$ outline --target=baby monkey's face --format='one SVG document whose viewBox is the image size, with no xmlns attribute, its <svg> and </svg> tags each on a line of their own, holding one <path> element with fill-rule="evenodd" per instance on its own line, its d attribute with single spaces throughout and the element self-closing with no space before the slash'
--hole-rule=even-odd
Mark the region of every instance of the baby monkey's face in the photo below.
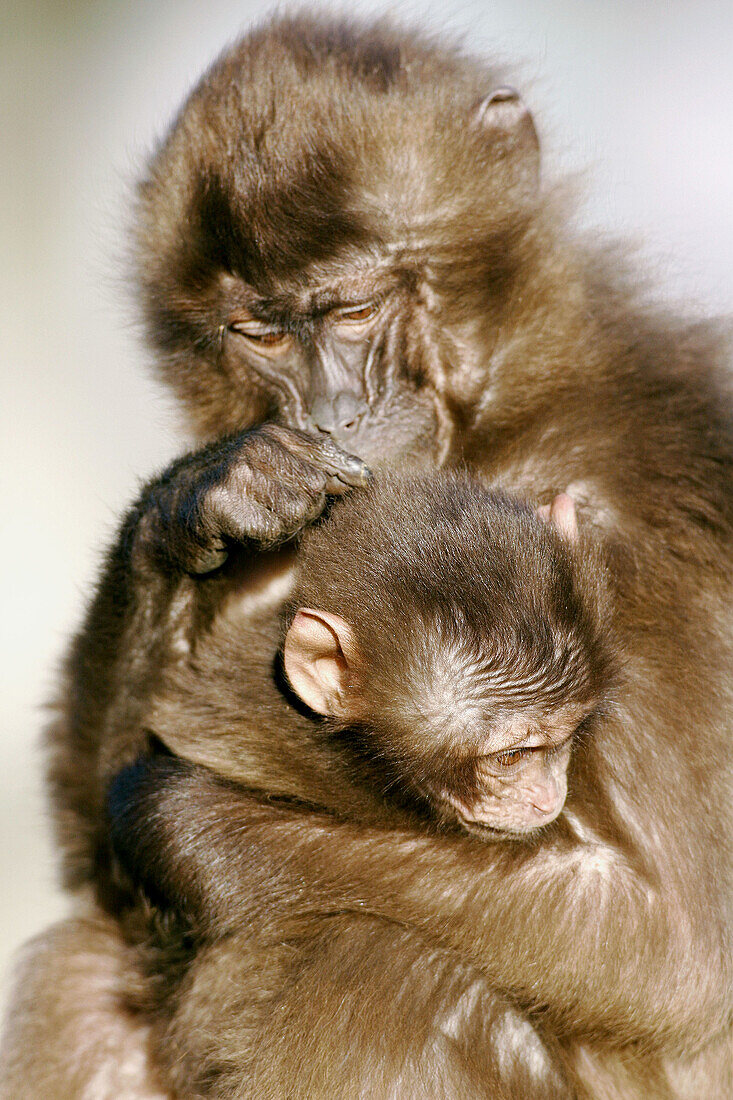
<svg viewBox="0 0 733 1100">
<path fill-rule="evenodd" d="M 488 838 L 495 834 L 518 837 L 552 822 L 562 810 L 567 792 L 567 774 L 575 731 L 591 709 L 587 701 L 509 709 L 499 699 L 484 709 L 484 719 L 474 711 L 469 722 L 462 723 L 460 699 L 437 715 L 428 689 L 422 703 L 415 704 L 414 691 L 403 700 L 399 689 L 382 699 L 368 687 L 382 680 L 371 668 L 369 677 L 363 678 L 365 663 L 348 622 L 329 612 L 303 607 L 297 611 L 285 640 L 283 655 L 286 674 L 295 692 L 312 710 L 345 726 L 354 725 L 365 731 L 375 759 L 391 762 L 404 787 L 428 801 L 441 819 L 452 821 Z"/>
<path fill-rule="evenodd" d="M 456 771 L 456 780 L 433 784 L 428 796 L 440 806 L 443 816 L 457 820 L 472 832 L 520 836 L 550 823 L 561 813 L 567 794 L 567 776 L 573 741 L 578 727 L 589 711 L 587 707 L 569 702 L 540 716 L 524 717 L 520 714 L 497 723 L 485 745 L 486 752 L 472 757 Z"/>
<path fill-rule="evenodd" d="M 422 535 L 419 509 L 395 517 L 396 545 L 372 566 L 367 587 L 353 574 L 348 592 L 362 595 L 335 601 L 341 614 L 301 606 L 291 622 L 283 648 L 285 671 L 295 692 L 314 711 L 333 720 L 341 729 L 359 730 L 359 744 L 387 769 L 389 782 L 427 802 L 438 817 L 484 837 L 520 837 L 551 823 L 562 811 L 568 791 L 568 770 L 575 737 L 608 689 L 608 666 L 598 641 L 597 621 L 576 591 L 573 568 L 579 539 L 574 502 L 562 493 L 536 515 L 492 494 L 474 500 L 458 526 L 451 524 L 449 491 L 443 508 L 423 539 L 408 540 L 414 530 Z M 491 522 L 476 526 L 474 519 L 485 514 Z M 338 575 L 338 562 L 329 557 L 329 568 Z M 425 514 L 430 516 L 431 500 L 423 500 Z"/>
</svg>

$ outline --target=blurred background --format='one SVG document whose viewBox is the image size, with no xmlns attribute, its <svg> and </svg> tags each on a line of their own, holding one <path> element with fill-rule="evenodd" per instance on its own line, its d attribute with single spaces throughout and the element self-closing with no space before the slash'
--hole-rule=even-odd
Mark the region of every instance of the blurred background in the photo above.
<svg viewBox="0 0 733 1100">
<path fill-rule="evenodd" d="M 131 190 L 141 165 L 194 80 L 223 47 L 273 6 L 244 0 L 58 0 L 17 1 L 0 15 L 0 371 L 2 375 L 0 597 L 3 690 L 0 726 L 0 1004 L 4 1000 L 11 957 L 18 945 L 64 912 L 46 820 L 39 741 L 62 653 L 92 590 L 102 553 L 138 484 L 187 446 L 173 407 L 148 377 L 148 357 L 139 337 L 124 260 Z M 463 35 L 469 48 L 516 62 L 516 83 L 533 109 L 544 146 L 547 173 L 586 170 L 581 223 L 637 241 L 641 265 L 662 294 L 693 314 L 729 312 L 733 298 L 733 9 L 730 0 L 494 0 L 398 0 L 388 6 L 353 2 L 348 12 L 391 13 L 452 36 Z"/>
</svg>

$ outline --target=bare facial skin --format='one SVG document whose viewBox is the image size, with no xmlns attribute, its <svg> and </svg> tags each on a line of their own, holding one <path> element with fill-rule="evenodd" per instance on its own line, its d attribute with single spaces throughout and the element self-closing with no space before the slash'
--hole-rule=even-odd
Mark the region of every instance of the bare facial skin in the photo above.
<svg viewBox="0 0 733 1100">
<path fill-rule="evenodd" d="M 527 730 L 516 744 L 507 738 L 504 748 L 479 760 L 476 767 L 477 791 L 475 797 L 465 800 L 446 789 L 439 793 L 456 812 L 460 820 L 469 825 L 487 826 L 503 834 L 522 834 L 554 821 L 563 808 L 567 792 L 567 770 L 570 760 L 571 741 L 575 728 L 573 724 L 560 742 L 549 739 L 543 730 L 533 736 Z"/>
<path fill-rule="evenodd" d="M 50 792 L 66 885 L 74 892 L 75 916 L 31 947 L 1 1061 L 0 1094 L 21 1100 L 100 1096 L 139 1100 L 166 1092 L 177 1100 L 456 1096 L 466 1100 L 694 1100 L 731 1095 L 732 690 L 733 486 L 729 344 L 720 327 L 650 306 L 616 251 L 574 238 L 566 201 L 541 174 L 538 136 L 526 106 L 499 69 L 417 34 L 325 18 L 281 17 L 256 28 L 217 60 L 183 106 L 140 185 L 135 238 L 141 304 L 160 377 L 173 389 L 199 443 L 142 490 L 123 521 L 68 657 L 48 743 Z M 426 616 L 384 631 L 385 609 L 364 618 L 343 593 L 379 583 L 385 545 L 400 553 L 393 511 L 372 515 L 357 573 L 339 540 L 339 519 L 316 530 L 323 509 L 369 483 L 369 470 L 459 469 L 574 526 L 562 493 L 575 500 L 580 538 L 556 545 L 552 569 L 507 570 L 512 548 L 468 571 L 450 598 L 469 609 L 497 602 L 512 629 L 475 678 L 474 621 Z M 362 656 L 360 721 L 317 718 L 287 688 L 276 661 L 284 613 L 324 611 L 350 625 Z M 620 674 L 612 706 L 598 708 L 574 658 L 610 629 Z M 551 607 L 561 637 L 587 608 L 580 646 L 555 648 L 547 631 L 526 631 L 511 610 L 542 590 L 538 623 Z M 438 508 L 461 555 L 477 545 L 476 517 L 447 488 L 422 511 Z M 570 704 L 591 708 L 592 729 L 572 733 L 566 802 L 556 819 L 536 828 L 538 808 L 561 802 L 562 741 L 571 731 Z M 405 607 L 421 606 L 408 578 L 440 573 L 446 546 L 430 567 L 421 548 L 407 556 Z M 494 765 L 517 745 L 532 750 L 510 782 Z M 521 544 L 548 547 L 530 514 Z M 569 553 L 568 589 L 546 587 Z M 294 590 L 290 540 L 297 539 L 301 572 Z M 309 529 L 324 539 L 311 556 Z M 404 693 L 408 657 L 415 690 Z M 532 656 L 511 670 L 504 657 Z M 548 690 L 540 707 L 534 674 Z"/>
</svg>

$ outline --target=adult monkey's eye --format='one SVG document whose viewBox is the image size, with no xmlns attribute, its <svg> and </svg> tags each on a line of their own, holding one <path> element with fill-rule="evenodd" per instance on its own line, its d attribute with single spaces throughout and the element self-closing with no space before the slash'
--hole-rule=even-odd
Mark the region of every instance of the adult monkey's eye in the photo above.
<svg viewBox="0 0 733 1100">
<path fill-rule="evenodd" d="M 359 323 L 370 319 L 375 316 L 378 308 L 375 302 L 370 302 L 360 305 L 346 308 L 342 310 L 336 311 L 336 320 L 352 323 Z"/>
<path fill-rule="evenodd" d="M 382 302 L 378 301 L 369 301 L 362 303 L 357 303 L 330 311 L 328 318 L 329 322 L 347 334 L 360 335 L 379 314 Z"/>
<path fill-rule="evenodd" d="M 292 344 L 292 336 L 288 333 L 269 327 L 265 324 L 252 319 L 231 322 L 229 326 L 230 330 L 245 338 L 254 350 L 261 354 L 271 357 L 279 356 L 288 350 Z"/>
</svg>

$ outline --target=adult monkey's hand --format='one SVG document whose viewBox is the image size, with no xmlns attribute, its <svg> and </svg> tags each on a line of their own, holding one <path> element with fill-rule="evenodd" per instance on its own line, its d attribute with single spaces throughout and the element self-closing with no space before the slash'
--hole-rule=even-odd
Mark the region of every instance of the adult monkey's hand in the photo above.
<svg viewBox="0 0 733 1100">
<path fill-rule="evenodd" d="M 67 675 L 74 686 L 73 703 L 52 734 L 51 784 L 83 822 L 91 805 L 100 805 L 110 776 L 145 750 L 148 709 L 168 666 L 193 640 L 200 596 L 204 596 L 205 577 L 223 563 L 231 546 L 248 543 L 253 557 L 263 549 L 289 538 L 321 512 L 328 494 L 338 494 L 364 482 L 370 474 L 362 461 L 342 451 L 330 440 L 269 423 L 210 444 L 178 460 L 148 484 L 125 517 L 119 533 L 107 555 L 101 581 L 67 661 Z M 106 847 L 104 826 L 95 823 L 91 835 L 75 824 L 72 830 L 63 814 L 58 823 L 67 846 L 66 881 L 74 885 L 90 878 Z"/>
<path fill-rule="evenodd" d="M 270 423 L 216 442 L 175 462 L 162 476 L 148 487 L 137 507 L 137 527 L 134 538 L 135 553 L 164 573 L 206 574 L 220 566 L 227 557 L 229 544 L 250 541 L 260 548 L 286 540 L 321 513 L 328 494 L 340 495 L 350 487 L 365 484 L 370 474 L 364 462 L 340 449 L 329 437 L 317 438 L 297 430 Z"/>
</svg>

